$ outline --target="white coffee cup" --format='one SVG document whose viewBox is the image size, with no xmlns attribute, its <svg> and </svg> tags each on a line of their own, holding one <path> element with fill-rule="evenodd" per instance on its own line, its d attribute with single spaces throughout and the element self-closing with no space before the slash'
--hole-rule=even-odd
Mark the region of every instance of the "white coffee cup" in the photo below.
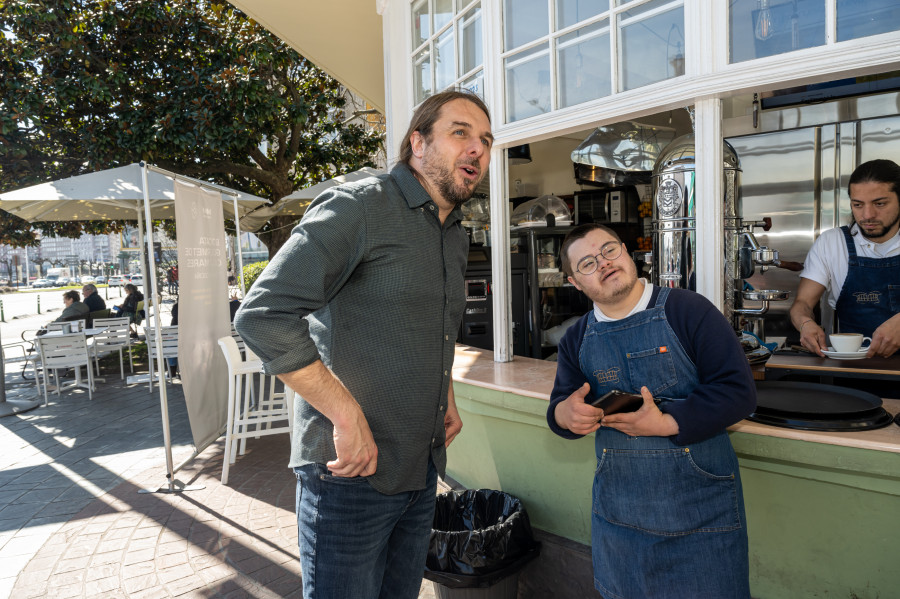
<svg viewBox="0 0 900 599">
<path fill-rule="evenodd" d="M 843 353 L 854 353 L 860 351 L 865 340 L 872 341 L 871 337 L 865 337 L 861 334 L 853 333 L 840 333 L 838 334 L 831 334 L 829 338 L 835 351 Z"/>
</svg>

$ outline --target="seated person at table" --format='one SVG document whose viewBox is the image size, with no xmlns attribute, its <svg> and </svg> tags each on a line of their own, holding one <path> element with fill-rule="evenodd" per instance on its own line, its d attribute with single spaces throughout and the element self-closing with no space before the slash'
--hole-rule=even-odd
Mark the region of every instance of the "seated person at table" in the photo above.
<svg viewBox="0 0 900 599">
<path fill-rule="evenodd" d="M 93 312 L 106 309 L 106 305 L 103 299 L 97 292 L 97 288 L 93 283 L 84 284 L 82 291 L 84 299 L 83 302 L 89 308 L 90 312 Z"/>
<path fill-rule="evenodd" d="M 143 301 L 144 297 L 134 284 L 125 284 L 126 296 L 122 304 L 113 308 L 113 316 L 127 316 L 131 322 L 139 323 L 144 316 L 143 309 L 140 314 L 137 314 L 137 306 L 138 302 Z"/>
<path fill-rule="evenodd" d="M 63 322 L 86 319 L 91 310 L 86 304 L 80 301 L 80 297 L 77 291 L 73 290 L 68 290 L 63 296 L 65 307 L 61 315 L 52 322 Z"/>
</svg>

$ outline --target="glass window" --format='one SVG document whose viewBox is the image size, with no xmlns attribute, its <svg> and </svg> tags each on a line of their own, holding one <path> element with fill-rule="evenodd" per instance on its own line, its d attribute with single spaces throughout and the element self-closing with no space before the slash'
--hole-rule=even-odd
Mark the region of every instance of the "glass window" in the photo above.
<svg viewBox="0 0 900 599">
<path fill-rule="evenodd" d="M 859 38 L 894 31 L 900 29 L 900 3 L 896 0 L 837 0 L 837 40 L 841 41 Z"/>
<path fill-rule="evenodd" d="M 428 8 L 428 0 L 419 0 L 412 5 L 412 30 L 413 48 L 417 48 L 431 36 L 430 15 Z"/>
<path fill-rule="evenodd" d="M 433 93 L 458 85 L 465 86 L 478 85 L 479 89 L 484 87 L 481 82 L 483 59 L 483 34 L 481 2 L 477 0 L 416 0 L 410 5 L 413 24 L 413 52 L 410 56 L 414 73 L 414 103 L 419 104 Z"/>
<path fill-rule="evenodd" d="M 621 12 L 619 16 L 621 64 L 622 64 L 621 85 L 623 90 L 629 90 L 660 81 L 683 74 L 684 54 L 683 26 L 684 10 L 680 4 L 669 0 L 655 0 L 641 5 L 633 9 Z"/>
<path fill-rule="evenodd" d="M 549 34 L 549 13 L 547 0 L 504 0 L 503 6 L 504 36 L 504 50 L 512 50 Z"/>
<path fill-rule="evenodd" d="M 454 14 L 453 5 L 453 0 L 434 0 L 434 29 L 436 33 L 438 31 L 452 20 Z"/>
<path fill-rule="evenodd" d="M 549 45 L 545 43 L 505 59 L 507 107 L 507 121 L 510 122 L 549 112 L 551 108 L 550 97 L 550 62 Z"/>
<path fill-rule="evenodd" d="M 558 83 L 560 108 L 570 106 L 612 94 L 609 32 L 608 19 L 575 31 L 559 38 L 557 47 L 558 57 Z"/>
<path fill-rule="evenodd" d="M 456 79 L 455 64 L 455 50 L 453 30 L 451 27 L 435 41 L 434 63 L 435 75 L 435 89 L 439 91 L 451 86 Z"/>
<path fill-rule="evenodd" d="M 461 83 L 461 87 L 469 91 L 478 95 L 483 98 L 484 94 L 483 71 L 479 71 L 470 78 Z"/>
<path fill-rule="evenodd" d="M 461 24 L 460 62 L 461 66 L 460 72 L 464 74 L 483 64 L 482 49 L 482 15 L 480 4 L 476 4 L 462 17 Z"/>
<path fill-rule="evenodd" d="M 556 0 L 556 30 L 562 29 L 591 18 L 609 10 L 610 0 Z"/>
<path fill-rule="evenodd" d="M 800 49 L 825 45 L 825 0 L 733 0 L 730 5 L 729 14 L 729 28 L 730 62 L 735 63 L 775 55 Z"/>
<path fill-rule="evenodd" d="M 429 49 L 426 47 L 415 56 L 414 63 L 414 70 L 415 100 L 416 104 L 420 103 L 432 94 L 431 77 L 431 59 Z"/>
</svg>

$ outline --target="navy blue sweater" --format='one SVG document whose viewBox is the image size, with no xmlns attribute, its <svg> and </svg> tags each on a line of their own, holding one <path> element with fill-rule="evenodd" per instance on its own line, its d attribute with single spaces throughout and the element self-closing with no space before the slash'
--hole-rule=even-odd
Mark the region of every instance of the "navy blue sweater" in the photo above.
<svg viewBox="0 0 900 599">
<path fill-rule="evenodd" d="M 756 391 L 751 370 L 739 340 L 731 326 L 721 313 L 702 295 L 684 290 L 672 289 L 665 305 L 666 317 L 686 354 L 697 367 L 699 383 L 684 401 L 668 401 L 660 404 L 660 409 L 673 417 L 679 425 L 679 433 L 671 439 L 678 445 L 686 445 L 707 439 L 751 414 L 756 406 Z M 554 417 L 555 406 L 588 381 L 581 370 L 578 361 L 579 351 L 591 313 L 589 312 L 567 330 L 558 346 L 558 367 L 547 415 L 548 424 L 553 431 L 563 437 L 573 439 L 582 437 L 558 426 Z M 654 307 L 660 290 L 657 286 L 653 291 L 649 306 Z M 617 347 L 609 346 L 608 351 L 617 351 Z"/>
</svg>

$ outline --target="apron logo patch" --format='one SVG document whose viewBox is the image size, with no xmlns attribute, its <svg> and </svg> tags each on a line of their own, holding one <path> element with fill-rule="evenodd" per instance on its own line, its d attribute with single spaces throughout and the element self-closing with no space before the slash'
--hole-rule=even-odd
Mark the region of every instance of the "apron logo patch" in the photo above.
<svg viewBox="0 0 900 599">
<path fill-rule="evenodd" d="M 660 346 L 659 351 L 659 353 L 667 353 L 668 349 L 667 350 L 667 346 Z"/>
<path fill-rule="evenodd" d="M 595 377 L 599 383 L 615 383 L 619 382 L 619 375 L 620 369 L 617 367 L 613 367 L 603 371 L 595 371 L 594 374 Z"/>
<path fill-rule="evenodd" d="M 852 295 L 855 297 L 857 303 L 880 303 L 880 299 L 881 291 L 873 291 L 871 292 L 856 292 Z"/>
</svg>

